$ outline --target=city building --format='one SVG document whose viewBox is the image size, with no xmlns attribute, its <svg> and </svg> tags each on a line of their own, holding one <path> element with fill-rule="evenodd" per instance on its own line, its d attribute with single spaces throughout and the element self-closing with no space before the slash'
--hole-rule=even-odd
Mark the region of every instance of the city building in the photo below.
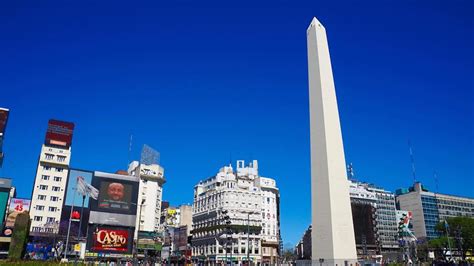
<svg viewBox="0 0 474 266">
<path fill-rule="evenodd" d="M 167 208 L 164 208 L 162 212 L 162 229 L 164 242 L 163 245 L 163 250 L 161 258 L 166 260 L 170 260 L 179 264 L 191 259 L 191 248 L 188 240 L 191 235 L 192 223 L 192 205 L 182 205 L 178 207 L 169 206 L 169 202 Z"/>
<path fill-rule="evenodd" d="M 9 109 L 4 108 L 0 108 L 0 169 L 2 166 L 4 157 L 3 148 L 3 142 L 5 134 L 7 124 L 9 113 Z"/>
<path fill-rule="evenodd" d="M 357 261 L 357 256 L 349 193 L 343 143 L 337 101 L 326 32 L 325 27 L 314 17 L 306 31 L 307 41 L 308 73 L 309 85 L 311 173 L 311 184 L 312 240 L 312 259 L 324 265 L 355 265 Z"/>
<path fill-rule="evenodd" d="M 262 229 L 261 234 L 262 238 L 261 242 L 262 254 L 262 264 L 267 265 L 275 265 L 280 254 L 280 238 L 279 240 L 280 232 L 280 215 L 279 211 L 280 199 L 279 189 L 277 188 L 275 180 L 270 178 L 260 177 L 256 179 L 258 188 L 260 186 L 262 198 Z M 257 164 L 256 160 L 253 164 Z"/>
<path fill-rule="evenodd" d="M 109 259 L 116 261 L 118 259 L 132 258 L 134 251 L 134 235 L 138 210 L 140 204 L 138 200 L 140 178 L 136 176 L 126 175 L 125 171 L 114 174 L 110 173 L 95 171 L 92 178 L 92 186 L 98 189 L 98 195 L 97 200 L 90 199 L 89 204 L 89 214 L 87 236 L 87 243 L 85 253 L 86 260 Z"/>
<path fill-rule="evenodd" d="M 377 219 L 376 209 L 377 211 L 376 203 L 377 199 L 375 193 L 368 190 L 366 185 L 355 182 L 350 182 L 350 196 L 354 229 L 358 258 L 362 259 L 366 259 L 379 253 L 379 236 L 377 230 Z"/>
<path fill-rule="evenodd" d="M 42 145 L 32 192 L 30 214 L 31 219 L 30 236 L 45 234 L 57 234 L 59 230 L 59 223 L 61 216 L 66 187 L 71 155 L 71 145 L 74 127 L 73 123 L 56 120 L 51 119 L 48 123 L 48 127 L 44 144 Z"/>
<path fill-rule="evenodd" d="M 163 186 L 166 181 L 164 175 L 164 168 L 157 164 L 151 164 L 149 165 L 141 163 L 137 161 L 133 161 L 129 166 L 128 171 L 129 174 L 140 178 L 138 201 L 139 205 L 137 216 L 135 238 L 138 231 L 153 232 L 158 232 L 160 228 L 160 222 L 163 190 Z"/>
<path fill-rule="evenodd" d="M 375 208 L 375 225 L 376 227 L 378 248 L 381 253 L 395 252 L 399 249 L 398 240 L 398 231 L 396 215 L 396 207 L 395 194 L 391 192 L 372 184 L 362 182 L 352 181 L 351 180 L 350 187 L 351 202 L 354 199 L 371 201 L 371 203 Z"/>
<path fill-rule="evenodd" d="M 311 224 L 305 232 L 304 232 L 303 236 L 296 246 L 295 251 L 298 260 L 311 260 L 311 254 L 312 250 L 311 245 L 311 235 L 312 227 Z"/>
<path fill-rule="evenodd" d="M 474 217 L 474 199 L 465 197 L 454 196 L 450 195 L 431 192 L 423 186 L 420 182 L 416 182 L 413 186 L 407 189 L 398 189 L 396 192 L 397 196 L 396 197 L 398 208 L 404 210 L 412 212 L 412 223 L 415 236 L 419 239 L 429 239 L 436 238 L 439 236 L 435 228 L 438 223 L 445 220 L 446 218 L 459 216 Z"/>
<path fill-rule="evenodd" d="M 194 189 L 192 244 L 192 252 L 194 261 L 205 261 L 223 263 L 227 259 L 237 263 L 243 263 L 249 260 L 255 263 L 264 264 L 262 252 L 262 247 L 268 248 L 267 254 L 277 257 L 278 251 L 274 249 L 273 243 L 280 240 L 279 230 L 279 195 L 275 180 L 259 176 L 258 169 L 258 163 L 255 159 L 246 166 L 244 161 L 237 161 L 237 166 L 235 172 L 231 165 L 221 168 L 216 175 L 198 183 Z"/>
</svg>

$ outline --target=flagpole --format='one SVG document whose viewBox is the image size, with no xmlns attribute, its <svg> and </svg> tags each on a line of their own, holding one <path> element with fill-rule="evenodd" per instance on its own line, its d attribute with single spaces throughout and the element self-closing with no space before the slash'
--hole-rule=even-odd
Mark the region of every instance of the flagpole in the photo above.
<svg viewBox="0 0 474 266">
<path fill-rule="evenodd" d="M 79 242 L 79 238 L 81 237 L 81 235 L 82 219 L 84 206 L 85 198 L 87 196 L 83 195 L 82 198 L 82 202 L 81 211 L 79 225 L 78 236 L 78 240 Z"/>
<path fill-rule="evenodd" d="M 75 202 L 75 197 L 77 188 L 74 188 L 73 191 L 74 191 L 73 196 L 73 204 L 72 202 L 71 208 L 69 220 L 67 234 L 66 244 L 65 248 L 64 259 L 66 259 L 68 247 L 70 231 L 72 215 Z"/>
</svg>

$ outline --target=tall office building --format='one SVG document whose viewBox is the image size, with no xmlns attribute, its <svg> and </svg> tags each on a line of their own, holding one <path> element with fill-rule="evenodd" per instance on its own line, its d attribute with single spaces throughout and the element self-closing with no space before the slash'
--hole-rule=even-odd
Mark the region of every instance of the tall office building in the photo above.
<svg viewBox="0 0 474 266">
<path fill-rule="evenodd" d="M 9 109 L 4 108 L 0 108 L 0 169 L 2 166 L 4 157 L 3 148 L 3 142 L 5 134 L 6 127 L 8 119 L 9 113 Z"/>
<path fill-rule="evenodd" d="M 424 187 L 417 181 L 413 186 L 407 189 L 400 189 L 396 190 L 398 207 L 402 210 L 411 211 L 412 213 L 412 223 L 415 236 L 419 239 L 427 238 L 428 239 L 437 238 L 438 234 L 435 228 L 438 223 L 445 220 L 446 218 L 459 216 L 474 217 L 474 198 L 469 198 L 431 192 Z"/>
<path fill-rule="evenodd" d="M 352 217 L 342 137 L 336 96 L 326 32 L 325 27 L 314 17 L 307 31 L 308 74 L 309 80 L 310 129 L 311 154 L 312 234 L 312 259 L 324 265 L 336 265 L 355 264 L 357 260 L 354 231 Z"/>
<path fill-rule="evenodd" d="M 271 260 L 276 261 L 277 252 L 274 243 L 279 243 L 279 195 L 275 180 L 259 176 L 258 169 L 258 162 L 255 160 L 245 167 L 245 161 L 237 161 L 237 166 L 235 172 L 232 166 L 226 166 L 220 169 L 216 175 L 198 183 L 194 188 L 192 253 L 195 260 L 209 260 L 217 262 L 224 262 L 226 257 L 236 263 L 242 263 L 247 261 L 247 255 L 252 263 L 268 264 Z M 266 255 L 262 255 L 262 247 L 266 248 Z M 230 221 L 230 225 L 226 225 L 226 221 Z"/>
<path fill-rule="evenodd" d="M 30 235 L 53 234 L 58 233 L 66 187 L 70 161 L 71 155 L 71 146 L 74 127 L 73 123 L 55 120 L 49 120 L 45 141 L 41 149 L 32 193 L 30 214 L 31 220 Z"/>
<path fill-rule="evenodd" d="M 364 184 L 355 182 L 350 182 L 350 196 L 354 227 L 354 231 L 356 242 L 357 253 L 359 258 L 365 258 L 369 255 L 376 255 L 379 249 L 379 236 L 377 230 L 377 213 L 376 215 L 377 208 L 376 201 L 377 201 L 375 193 L 368 190 Z"/>
<path fill-rule="evenodd" d="M 140 178 L 139 189 L 137 214 L 136 231 L 155 232 L 159 231 L 160 226 L 161 208 L 162 202 L 163 186 L 166 181 L 164 175 L 164 168 L 157 164 L 144 164 L 134 160 L 129 166 L 128 171 L 129 174 Z M 137 233 L 135 233 L 136 238 Z"/>
</svg>

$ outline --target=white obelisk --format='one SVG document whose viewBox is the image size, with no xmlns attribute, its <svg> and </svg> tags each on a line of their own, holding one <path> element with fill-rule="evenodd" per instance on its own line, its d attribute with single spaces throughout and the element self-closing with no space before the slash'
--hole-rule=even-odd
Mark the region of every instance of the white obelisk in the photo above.
<svg viewBox="0 0 474 266">
<path fill-rule="evenodd" d="M 312 221 L 312 255 L 313 265 L 355 265 L 357 258 L 348 183 L 338 109 L 325 27 L 314 17 L 307 31 L 308 71 L 309 81 L 310 117 L 311 165 Z"/>
</svg>

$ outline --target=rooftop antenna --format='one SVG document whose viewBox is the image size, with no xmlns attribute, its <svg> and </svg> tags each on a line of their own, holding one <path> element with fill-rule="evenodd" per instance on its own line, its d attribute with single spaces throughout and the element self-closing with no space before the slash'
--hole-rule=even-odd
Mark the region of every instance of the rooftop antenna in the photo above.
<svg viewBox="0 0 474 266">
<path fill-rule="evenodd" d="M 132 144 L 133 136 L 131 133 L 129 136 L 129 143 L 128 156 L 128 160 L 127 165 L 131 162 L 131 158 Z"/>
<path fill-rule="evenodd" d="M 413 178 L 415 184 L 416 182 L 416 177 L 415 164 L 414 159 L 412 146 L 410 140 L 408 142 L 410 155 L 412 170 Z"/>
</svg>

